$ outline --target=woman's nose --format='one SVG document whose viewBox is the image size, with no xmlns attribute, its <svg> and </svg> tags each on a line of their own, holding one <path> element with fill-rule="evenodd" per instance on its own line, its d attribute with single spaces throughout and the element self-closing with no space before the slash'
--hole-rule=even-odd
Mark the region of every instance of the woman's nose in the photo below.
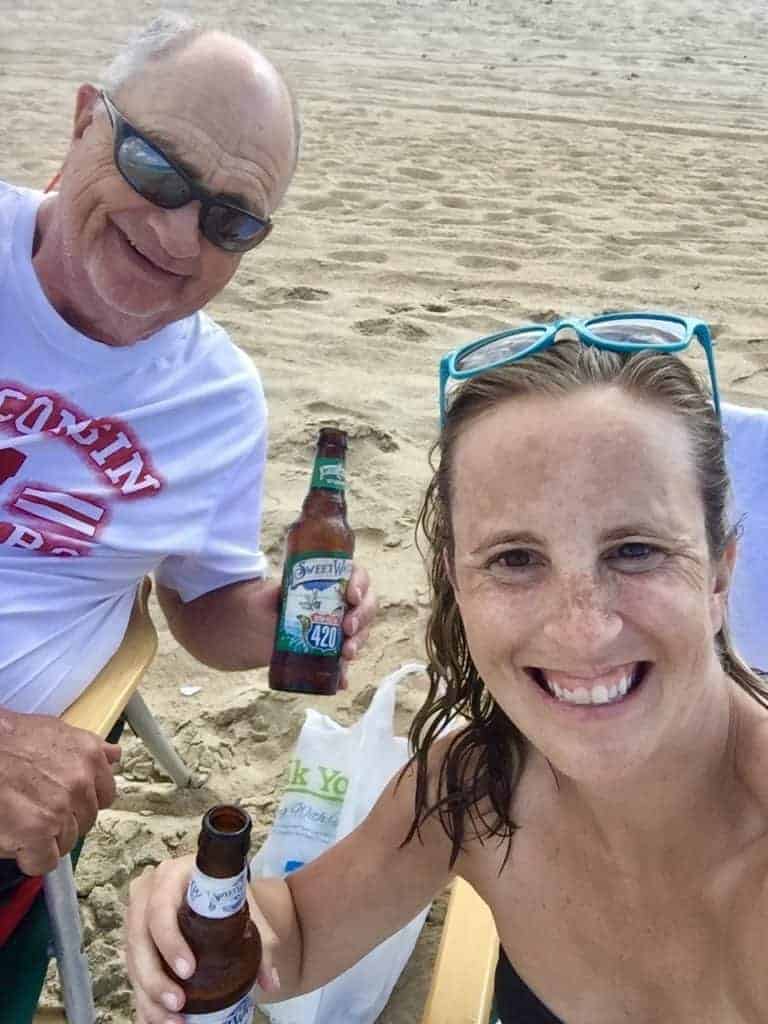
<svg viewBox="0 0 768 1024">
<path fill-rule="evenodd" d="M 615 606 L 614 588 L 609 582 L 596 579 L 592 574 L 574 574 L 558 580 L 554 588 L 556 595 L 547 613 L 543 628 L 546 634 L 565 648 L 588 655 L 597 654 L 617 637 L 622 627 L 622 620 Z"/>
</svg>

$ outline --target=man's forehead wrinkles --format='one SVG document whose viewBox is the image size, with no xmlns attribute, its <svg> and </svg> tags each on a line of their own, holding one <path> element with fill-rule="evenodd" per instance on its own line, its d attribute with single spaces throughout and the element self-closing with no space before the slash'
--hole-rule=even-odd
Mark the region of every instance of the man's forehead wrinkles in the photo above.
<svg viewBox="0 0 768 1024">
<path fill-rule="evenodd" d="M 268 194 L 277 181 L 275 162 L 269 158 L 265 148 L 261 146 L 252 157 L 237 152 L 241 147 L 238 139 L 231 148 L 223 145 L 193 119 L 179 116 L 171 127 L 172 135 L 160 124 L 156 130 L 142 130 L 151 141 L 155 141 L 173 161 L 200 184 L 206 184 L 216 175 L 220 173 L 233 180 L 216 189 L 230 197 L 232 201 L 258 212 L 259 206 L 264 208 L 262 212 L 269 213 Z M 192 162 L 186 154 L 195 154 Z M 247 133 L 243 131 L 240 138 L 247 137 Z"/>
<path fill-rule="evenodd" d="M 214 161 L 221 164 L 223 156 L 234 162 L 255 162 L 255 153 L 258 152 L 260 159 L 270 164 L 273 169 L 269 172 L 274 175 L 275 160 L 269 153 L 268 145 L 254 138 L 252 131 L 242 126 L 237 136 L 223 142 L 194 116 L 186 117 L 181 114 L 174 116 L 169 126 L 163 124 L 164 118 L 159 119 L 156 135 L 161 135 L 178 151 L 182 148 L 194 151 L 195 155 L 204 157 L 212 152 Z M 152 135 L 152 129 L 148 127 L 147 134 Z"/>
</svg>

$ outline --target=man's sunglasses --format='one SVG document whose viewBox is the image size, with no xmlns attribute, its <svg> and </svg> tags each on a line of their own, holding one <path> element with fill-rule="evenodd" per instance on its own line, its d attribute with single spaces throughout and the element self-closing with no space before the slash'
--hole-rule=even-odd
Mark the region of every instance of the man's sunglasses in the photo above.
<svg viewBox="0 0 768 1024">
<path fill-rule="evenodd" d="M 720 403 L 711 335 L 708 326 L 701 320 L 663 313 L 623 312 L 600 315 L 586 320 L 565 319 L 549 324 L 531 324 L 507 330 L 478 339 L 443 356 L 440 365 L 440 424 L 444 424 L 450 402 L 451 382 L 460 382 L 496 368 L 518 361 L 555 344 L 562 329 L 572 331 L 583 344 L 618 352 L 655 351 L 661 353 L 675 353 L 686 349 L 695 337 L 704 349 L 709 370 L 714 408 L 719 418 Z"/>
<path fill-rule="evenodd" d="M 193 201 L 201 203 L 199 223 L 202 234 L 214 245 L 230 253 L 243 253 L 253 248 L 266 239 L 272 228 L 272 221 L 257 216 L 233 203 L 223 196 L 212 193 L 194 182 L 183 170 L 129 123 L 105 92 L 101 90 L 100 95 L 111 121 L 114 146 L 113 153 L 115 165 L 126 182 L 142 197 L 155 205 L 167 209 L 177 209 Z"/>
</svg>

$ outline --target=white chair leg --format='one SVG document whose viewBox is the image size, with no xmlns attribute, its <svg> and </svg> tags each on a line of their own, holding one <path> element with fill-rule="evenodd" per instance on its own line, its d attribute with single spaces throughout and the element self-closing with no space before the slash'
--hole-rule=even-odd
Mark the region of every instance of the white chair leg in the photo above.
<svg viewBox="0 0 768 1024">
<path fill-rule="evenodd" d="M 161 730 L 148 707 L 137 690 L 129 700 L 123 712 L 126 719 L 133 730 L 142 740 L 152 755 L 179 787 L 196 787 L 201 785 L 204 780 L 198 777 L 185 765 Z"/>
<path fill-rule="evenodd" d="M 44 876 L 44 894 L 53 937 L 54 952 L 57 960 L 66 1016 L 68 1024 L 95 1024 L 95 1011 L 88 963 L 82 949 L 82 936 L 75 884 L 70 856 L 61 857 L 58 866 Z"/>
</svg>

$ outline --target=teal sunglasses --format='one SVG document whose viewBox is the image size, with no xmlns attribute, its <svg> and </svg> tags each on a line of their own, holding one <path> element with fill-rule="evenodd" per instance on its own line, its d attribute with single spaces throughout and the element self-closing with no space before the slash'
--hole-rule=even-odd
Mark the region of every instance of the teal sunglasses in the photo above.
<svg viewBox="0 0 768 1024">
<path fill-rule="evenodd" d="M 695 337 L 702 346 L 706 356 L 711 383 L 712 398 L 716 414 L 720 418 L 720 400 L 713 351 L 713 342 L 709 327 L 701 320 L 664 313 L 636 312 L 606 313 L 586 320 L 562 319 L 550 324 L 529 324 L 483 337 L 458 348 L 443 356 L 440 363 L 440 407 L 441 427 L 445 422 L 451 389 L 450 382 L 461 382 L 493 369 L 516 362 L 555 344 L 561 331 L 570 330 L 586 345 L 617 352 L 655 351 L 661 353 L 677 353 L 686 349 Z"/>
</svg>

